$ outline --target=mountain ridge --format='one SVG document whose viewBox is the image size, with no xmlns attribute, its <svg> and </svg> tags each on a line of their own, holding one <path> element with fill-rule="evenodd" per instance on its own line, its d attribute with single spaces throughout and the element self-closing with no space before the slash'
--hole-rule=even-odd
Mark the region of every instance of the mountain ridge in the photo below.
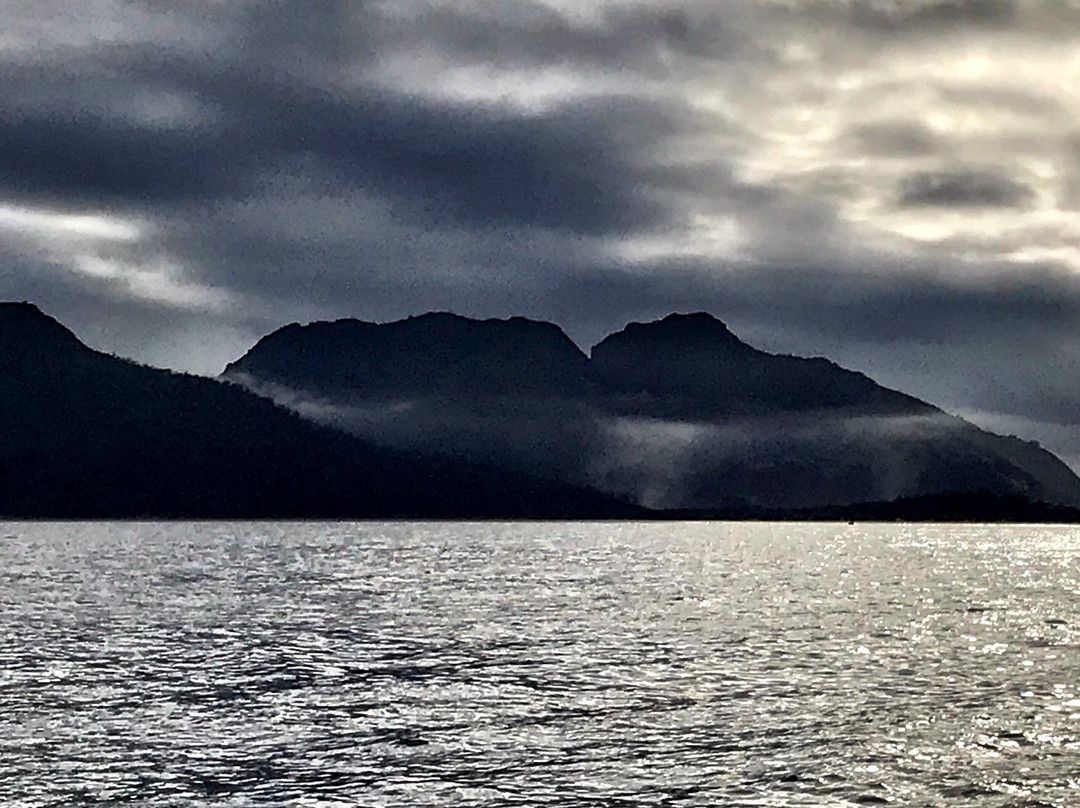
<svg viewBox="0 0 1080 808">
<path fill-rule="evenodd" d="M 358 391 L 346 372 L 314 407 L 297 397 L 288 409 L 231 383 L 146 367 L 89 349 L 68 329 L 30 303 L 0 303 L 0 418 L 7 428 L 0 450 L 0 514 L 12 518 L 531 518 L 746 518 L 818 518 L 832 514 L 1007 517 L 1064 518 L 1080 498 L 1080 480 L 1059 460 L 1032 442 L 997 436 L 822 358 L 806 359 L 757 351 L 708 314 L 674 315 L 658 323 L 632 324 L 601 342 L 628 370 L 626 376 L 605 377 L 557 326 L 523 318 L 481 321 L 445 313 L 410 318 L 404 331 L 338 320 L 328 333 L 380 335 L 376 343 L 339 344 L 345 358 L 360 356 L 370 368 L 394 370 Z M 317 384 L 327 369 L 310 326 L 291 325 L 259 341 L 293 362 L 311 362 L 307 377 Z M 390 359 L 372 355 L 372 344 L 389 351 Z"/>
<path fill-rule="evenodd" d="M 76 353 L 90 351 L 73 332 L 54 318 L 46 314 L 34 304 L 26 301 L 18 302 L 0 301 L 0 368 L 17 361 L 44 360 L 52 352 Z"/>
<path fill-rule="evenodd" d="M 0 307 L 0 359 L 5 373 L 0 389 L 0 423 L 5 424 L 5 439 L 0 445 L 0 514 L 10 518 L 546 518 L 632 517 L 643 512 L 610 496 L 563 483 L 443 457 L 381 447 L 318 424 L 240 388 L 216 380 L 150 368 L 92 350 L 52 318 L 26 303 Z"/>
<path fill-rule="evenodd" d="M 221 377 L 227 379 L 243 372 L 264 381 L 303 388 L 310 381 L 332 379 L 337 394 L 350 391 L 377 398 L 388 384 L 394 384 L 395 395 L 424 392 L 433 388 L 445 395 L 454 395 L 462 383 L 474 384 L 474 391 L 490 395 L 539 391 L 544 384 L 575 388 L 582 384 L 581 371 L 588 357 L 554 324 L 522 318 L 476 320 L 447 312 L 433 312 L 383 324 L 347 319 L 319 321 L 303 326 L 293 323 L 262 338 L 245 356 L 227 366 Z M 283 342 L 290 366 L 301 371 L 302 377 L 281 372 Z M 523 371 L 508 378 L 497 370 L 519 364 Z M 296 365 L 298 358 L 307 361 L 308 365 Z M 261 361 L 263 356 L 273 357 L 271 362 Z"/>
<path fill-rule="evenodd" d="M 588 355 L 574 350 L 572 364 L 542 373 L 513 359 L 530 352 L 519 344 L 516 355 L 465 351 L 472 363 L 467 372 L 454 373 L 453 333 L 435 328 L 424 343 L 392 346 L 391 357 L 424 355 L 432 343 L 439 346 L 439 384 L 428 384 L 429 364 L 370 359 L 391 339 L 408 338 L 401 325 L 422 318 L 353 327 L 361 341 L 324 344 L 314 338 L 325 326 L 297 326 L 267 336 L 222 374 L 257 390 L 263 382 L 316 398 L 336 426 L 375 440 L 415 448 L 432 441 L 450 454 L 485 457 L 502 465 L 594 487 L 658 508 L 803 508 L 980 491 L 1066 505 L 1080 504 L 1080 480 L 1054 455 L 1018 439 L 993 435 L 910 395 L 884 387 L 823 357 L 807 358 L 761 351 L 741 341 L 722 321 L 703 311 L 629 325 L 597 342 Z M 345 373 L 329 381 L 319 373 L 324 358 L 363 355 L 367 364 L 349 371 L 372 374 L 354 384 Z M 307 335 L 304 350 L 274 356 L 273 345 L 287 336 Z M 428 323 L 466 321 L 475 332 L 508 327 L 506 320 L 437 319 Z M 486 372 L 501 380 L 498 385 L 476 385 Z M 544 333 L 573 345 L 556 325 Z M 546 348 L 535 352 L 549 361 L 560 353 Z M 350 327 L 340 320 L 333 324 L 339 335 Z M 390 363 L 394 372 L 378 372 Z"/>
<path fill-rule="evenodd" d="M 671 315 L 650 323 L 633 323 L 601 340 L 590 352 L 590 375 L 611 393 L 651 396 L 654 414 L 660 398 L 660 412 L 670 417 L 708 417 L 758 414 L 768 410 L 789 412 L 844 408 L 849 414 L 912 414 L 941 413 L 939 409 L 906 394 L 880 386 L 863 374 L 845 369 L 823 357 L 802 357 L 761 351 L 740 340 L 723 322 L 704 312 Z M 641 408 L 628 407 L 630 413 L 641 414 Z"/>
</svg>

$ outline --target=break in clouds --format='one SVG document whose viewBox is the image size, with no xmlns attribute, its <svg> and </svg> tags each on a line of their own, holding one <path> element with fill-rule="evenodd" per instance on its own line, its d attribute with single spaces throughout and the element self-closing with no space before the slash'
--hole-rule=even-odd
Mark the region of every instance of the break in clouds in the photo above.
<svg viewBox="0 0 1080 808">
<path fill-rule="evenodd" d="M 829 357 L 989 425 L 1011 424 L 1072 460 L 1080 457 L 1080 387 L 1075 370 L 1080 349 L 1080 38 L 1080 5 L 1066 0 L 745 0 L 611 2 L 274 0 L 168 3 L 151 0 L 0 0 L 0 295 L 35 301 L 92 345 L 150 363 L 213 374 L 283 322 L 347 317 L 386 321 L 436 308 L 484 318 L 518 314 L 556 321 L 585 348 L 632 319 L 652 319 L 673 310 L 709 310 L 759 348 Z"/>
</svg>

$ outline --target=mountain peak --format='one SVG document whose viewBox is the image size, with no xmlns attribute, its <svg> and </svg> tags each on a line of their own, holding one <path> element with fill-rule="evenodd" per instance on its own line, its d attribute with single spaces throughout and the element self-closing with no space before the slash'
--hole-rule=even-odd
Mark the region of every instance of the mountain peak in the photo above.
<svg viewBox="0 0 1080 808">
<path fill-rule="evenodd" d="M 733 349 L 744 351 L 757 351 L 738 338 L 723 322 L 707 312 L 673 313 L 659 320 L 646 323 L 630 323 L 621 331 L 610 335 L 593 348 L 594 356 L 598 348 L 601 354 L 610 348 L 611 344 L 680 346 L 685 349 L 700 349 L 729 351 Z"/>
<path fill-rule="evenodd" d="M 34 304 L 26 302 L 0 302 L 0 346 L 7 355 L 33 353 L 37 354 L 46 351 L 84 349 L 85 347 L 72 332 L 56 320 L 43 312 Z"/>
<path fill-rule="evenodd" d="M 669 314 L 662 319 L 645 323 L 634 322 L 627 325 L 621 330 L 608 336 L 592 348 L 591 355 L 594 362 L 622 364 L 621 357 L 633 364 L 640 360 L 642 352 L 652 356 L 659 352 L 666 359 L 681 355 L 711 356 L 715 359 L 760 354 L 758 350 L 741 341 L 723 322 L 707 312 Z"/>
<path fill-rule="evenodd" d="M 706 312 L 672 315 L 650 323 L 632 323 L 620 332 L 610 335 L 593 348 L 589 369 L 591 379 L 614 397 L 620 413 L 688 419 L 819 411 L 871 414 L 913 414 L 937 411 L 926 403 L 880 386 L 860 373 L 849 371 L 823 359 L 810 359 L 770 354 L 741 341 L 724 323 Z"/>
<path fill-rule="evenodd" d="M 475 398 L 490 395 L 554 395 L 581 388 L 587 358 L 556 324 L 520 318 L 478 320 L 447 312 L 431 312 L 388 323 L 379 324 L 347 319 L 304 326 L 290 326 L 264 338 L 246 355 L 226 368 L 224 377 L 251 378 L 285 387 L 353 397 L 408 399 L 433 394 L 454 398 Z"/>
<path fill-rule="evenodd" d="M 500 334 L 517 333 L 523 334 L 527 332 L 537 333 L 558 334 L 568 340 L 561 328 L 553 323 L 535 320 L 520 316 L 514 316 L 507 318 L 493 318 L 479 319 L 445 311 L 435 311 L 411 316 L 403 320 L 382 324 L 384 328 L 388 326 L 402 328 L 405 324 L 422 325 L 434 328 L 449 328 L 482 330 Z"/>
<path fill-rule="evenodd" d="M 688 313 L 671 313 L 660 320 L 647 324 L 656 327 L 663 327 L 671 331 L 680 330 L 678 331 L 709 333 L 731 333 L 726 324 L 708 312 L 700 311 Z"/>
<path fill-rule="evenodd" d="M 45 314 L 35 304 L 25 301 L 0 301 L 0 324 L 15 321 L 52 320 L 49 316 Z"/>
</svg>

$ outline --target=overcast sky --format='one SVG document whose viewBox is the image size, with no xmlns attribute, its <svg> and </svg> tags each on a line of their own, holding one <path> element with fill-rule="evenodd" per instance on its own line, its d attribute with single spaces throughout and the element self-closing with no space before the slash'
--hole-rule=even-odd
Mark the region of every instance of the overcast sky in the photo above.
<svg viewBox="0 0 1080 808">
<path fill-rule="evenodd" d="M 758 348 L 828 357 L 1000 430 L 1036 437 L 1074 462 L 1080 455 L 1080 181 L 1080 27 L 1080 3 L 1069 0 L 647 0 L 643 2 L 587 0 L 0 0 L 0 298 L 34 301 L 95 347 L 161 366 L 214 375 L 261 336 L 286 322 L 347 317 L 386 321 L 434 309 L 492 318 L 519 314 L 557 322 L 586 350 L 610 330 L 675 311 L 710 310 Z"/>
</svg>

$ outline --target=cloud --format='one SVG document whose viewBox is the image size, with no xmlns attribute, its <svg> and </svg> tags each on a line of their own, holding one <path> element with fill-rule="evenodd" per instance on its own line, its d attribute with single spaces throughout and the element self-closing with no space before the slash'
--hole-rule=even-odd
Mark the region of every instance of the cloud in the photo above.
<svg viewBox="0 0 1080 808">
<path fill-rule="evenodd" d="M 938 150 L 937 137 L 929 128 L 921 124 L 908 121 L 885 120 L 854 125 L 849 131 L 847 135 L 857 153 L 874 157 L 918 157 L 934 155 Z"/>
<path fill-rule="evenodd" d="M 899 204 L 904 207 L 1019 207 L 1033 196 L 1032 190 L 1023 184 L 989 171 L 951 171 L 947 172 L 920 172 L 902 180 L 899 196 Z"/>
<path fill-rule="evenodd" d="M 386 320 L 437 308 L 481 316 L 525 315 L 556 321 L 586 347 L 627 320 L 708 308 L 753 342 L 774 350 L 824 354 L 947 406 L 1064 421 L 1077 411 L 1066 368 L 1076 357 L 1080 253 L 1076 13 L 1071 4 L 1036 0 L 777 0 L 606 0 L 585 4 L 559 0 L 347 2 L 96 0 L 75 6 L 55 0 L 1 0 L 5 23 L 0 39 L 0 295 L 37 300 L 100 346 L 168 365 L 215 373 L 261 333 L 288 321 L 347 316 Z"/>
<path fill-rule="evenodd" d="M 975 27 L 1001 30 L 1016 23 L 1019 15 L 1018 3 L 1013 0 L 914 0 L 910 2 L 898 3 L 891 0 L 854 0 L 846 5 L 850 8 L 851 18 L 857 25 L 877 31 L 892 33 L 929 30 L 938 32 L 943 28 L 964 28 Z"/>
<path fill-rule="evenodd" d="M 704 4 L 597 4 L 592 13 L 567 14 L 566 10 L 539 2 L 518 2 L 509 4 L 436 4 L 396 29 L 403 40 L 422 40 L 428 49 L 465 64 L 483 64 L 513 71 L 556 65 L 590 69 L 601 72 L 628 71 L 647 73 L 672 66 L 672 61 L 680 57 L 700 59 L 726 59 L 739 49 L 740 43 L 726 23 L 738 4 L 717 2 L 710 11 Z"/>
<path fill-rule="evenodd" d="M 387 196 L 403 215 L 470 226 L 513 225 L 567 230 L 572 233 L 622 232 L 664 221 L 664 208 L 649 198 L 645 159 L 661 139 L 685 126 L 690 112 L 664 100 L 603 90 L 584 92 L 553 109 L 530 111 L 424 96 L 380 84 L 374 69 L 341 86 L 327 86 L 324 72 L 370 61 L 364 54 L 366 22 L 378 30 L 391 24 L 364 4 L 321 2 L 305 8 L 301 24 L 284 3 L 259 4 L 237 22 L 243 44 L 237 52 L 212 61 L 204 53 L 164 52 L 150 43 L 72 57 L 76 91 L 59 89 L 54 64 L 9 66 L 10 85 L 33 89 L 7 92 L 10 111 L 0 128 L 0 187 L 14 194 L 104 205 L 162 205 L 246 197 L 275 172 L 314 172 L 352 190 Z M 332 45 L 355 28 L 361 42 Z M 452 19 L 445 9 L 437 17 Z"/>
</svg>

